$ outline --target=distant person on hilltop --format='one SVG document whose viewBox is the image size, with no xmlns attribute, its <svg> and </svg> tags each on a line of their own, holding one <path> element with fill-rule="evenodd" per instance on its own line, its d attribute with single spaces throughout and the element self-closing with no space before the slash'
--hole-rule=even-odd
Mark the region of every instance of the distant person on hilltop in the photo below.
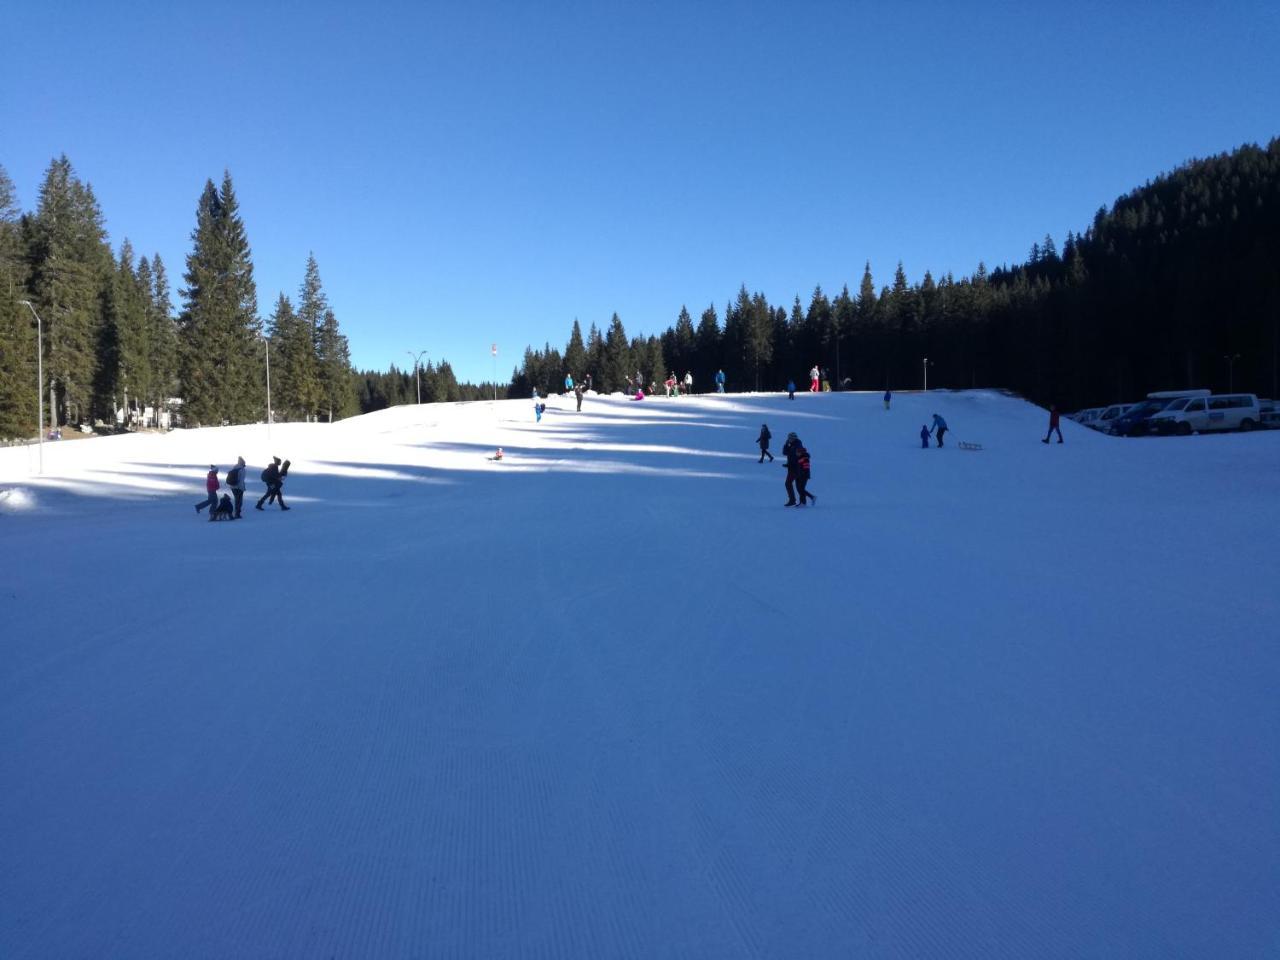
<svg viewBox="0 0 1280 960">
<path fill-rule="evenodd" d="M 786 387 L 788 394 L 788 400 L 794 400 L 794 394 L 796 389 L 796 385 L 793 379 L 789 379 Z"/>
<path fill-rule="evenodd" d="M 884 408 L 887 412 L 890 408 L 892 396 L 891 391 L 887 389 L 883 398 Z"/>
<path fill-rule="evenodd" d="M 691 372 L 687 371 L 684 377 L 684 389 L 686 395 L 692 395 L 693 389 L 693 378 Z"/>
<path fill-rule="evenodd" d="M 715 379 L 717 393 L 721 394 L 725 393 L 725 375 L 722 369 L 721 369 L 716 372 Z"/>
<path fill-rule="evenodd" d="M 564 385 L 566 393 L 572 392 L 574 388 L 574 383 L 572 375 L 567 373 L 565 377 Z"/>
<path fill-rule="evenodd" d="M 576 405 L 577 413 L 581 411 L 584 392 L 584 388 L 582 384 L 578 384 L 574 389 L 574 392 L 576 400 Z"/>
<path fill-rule="evenodd" d="M 766 423 L 762 425 L 757 441 L 761 451 L 761 455 L 758 462 L 763 463 L 766 455 L 771 463 L 775 459 L 768 449 L 771 433 Z"/>
<path fill-rule="evenodd" d="M 938 448 L 944 447 L 943 438 L 948 429 L 946 422 L 941 416 L 935 413 L 933 416 L 933 421 L 932 430 L 935 437 Z"/>
<path fill-rule="evenodd" d="M 815 364 L 810 371 L 810 384 L 809 391 L 816 393 L 819 389 L 819 384 L 820 372 L 818 366 Z"/>
<path fill-rule="evenodd" d="M 1050 441 L 1050 436 L 1056 431 L 1058 435 L 1058 444 L 1064 443 L 1060 427 L 1060 415 L 1056 405 L 1051 405 L 1049 415 L 1049 428 L 1045 438 L 1041 441 L 1047 445 Z"/>
<path fill-rule="evenodd" d="M 220 486 L 217 474 L 218 473 L 216 465 L 211 465 L 206 476 L 206 489 L 207 495 L 206 499 L 195 506 L 195 509 L 198 514 L 206 507 L 211 508 L 211 514 L 210 519 L 212 519 L 212 512 L 218 502 L 217 492 Z"/>
</svg>

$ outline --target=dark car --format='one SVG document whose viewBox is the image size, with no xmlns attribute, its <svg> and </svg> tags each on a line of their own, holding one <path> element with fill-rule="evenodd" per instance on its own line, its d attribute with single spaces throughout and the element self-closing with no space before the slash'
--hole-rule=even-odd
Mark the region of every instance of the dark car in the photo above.
<svg viewBox="0 0 1280 960">
<path fill-rule="evenodd" d="M 1150 418 L 1167 407 L 1174 400 L 1168 399 L 1150 399 L 1139 403 L 1128 411 L 1111 421 L 1109 434 L 1119 436 L 1143 436 L 1149 432 Z"/>
</svg>

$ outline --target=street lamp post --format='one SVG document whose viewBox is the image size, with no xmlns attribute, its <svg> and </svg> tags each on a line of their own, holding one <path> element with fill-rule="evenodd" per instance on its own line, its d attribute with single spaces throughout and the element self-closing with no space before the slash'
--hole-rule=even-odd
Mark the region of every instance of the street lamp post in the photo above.
<svg viewBox="0 0 1280 960">
<path fill-rule="evenodd" d="M 1237 360 L 1241 359 L 1241 355 L 1237 353 L 1232 355 L 1224 355 L 1222 358 L 1228 362 L 1229 376 L 1229 393 L 1234 393 L 1234 381 L 1233 374 L 1234 364 Z"/>
<path fill-rule="evenodd" d="M 934 364 L 926 358 L 922 358 L 923 378 L 923 389 L 926 393 L 928 389 L 928 368 Z"/>
<path fill-rule="evenodd" d="M 37 385 L 38 411 L 38 444 L 39 448 L 38 465 L 38 472 L 42 474 L 43 470 L 43 438 L 44 434 L 43 421 L 43 382 L 42 359 L 42 322 L 30 301 L 23 300 L 22 303 L 26 305 L 36 319 L 38 336 L 38 378 Z"/>
<path fill-rule="evenodd" d="M 266 362 L 266 400 L 267 404 L 266 419 L 268 446 L 271 442 L 271 428 L 273 416 L 271 398 L 269 338 L 263 337 Z"/>
<path fill-rule="evenodd" d="M 420 370 L 420 358 L 424 355 L 428 355 L 428 351 L 424 350 L 419 352 L 415 355 L 413 351 L 409 350 L 405 352 L 414 359 L 414 367 L 417 390 L 417 403 L 421 405 Z"/>
</svg>

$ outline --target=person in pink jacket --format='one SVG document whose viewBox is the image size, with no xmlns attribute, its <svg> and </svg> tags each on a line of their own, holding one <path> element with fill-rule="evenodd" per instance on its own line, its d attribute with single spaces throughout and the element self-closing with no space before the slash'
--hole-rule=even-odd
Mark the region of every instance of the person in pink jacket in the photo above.
<svg viewBox="0 0 1280 960">
<path fill-rule="evenodd" d="M 206 477 L 206 483 L 207 499 L 203 501 L 195 506 L 196 512 L 199 513 L 206 507 L 211 507 L 211 512 L 210 520 L 213 519 L 213 508 L 215 508 L 218 502 L 217 492 L 220 486 L 217 474 L 218 472 L 216 465 L 211 465 L 208 473 Z"/>
</svg>

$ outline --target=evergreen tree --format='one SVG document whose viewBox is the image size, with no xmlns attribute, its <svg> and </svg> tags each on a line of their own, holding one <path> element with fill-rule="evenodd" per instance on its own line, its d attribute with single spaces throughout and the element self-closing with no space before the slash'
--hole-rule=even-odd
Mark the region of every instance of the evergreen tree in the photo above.
<svg viewBox="0 0 1280 960">
<path fill-rule="evenodd" d="M 315 364 L 311 333 L 298 317 L 289 298 L 281 292 L 267 326 L 272 356 L 272 375 L 274 418 L 278 420 L 302 420 L 308 417 L 314 408 L 313 389 L 316 382 Z"/>
<path fill-rule="evenodd" d="M 37 340 L 34 317 L 20 301 L 26 298 L 25 288 L 27 276 L 19 227 L 20 212 L 15 189 L 6 171 L 0 165 L 0 438 L 26 437 L 37 431 L 37 367 L 36 358 Z"/>
<path fill-rule="evenodd" d="M 181 350 L 180 368 L 184 397 L 183 415 L 187 425 L 251 421 L 263 409 L 262 364 L 256 341 L 260 328 L 250 249 L 229 173 L 225 173 L 220 189 L 208 180 L 197 207 L 197 223 L 192 235 L 193 249 L 187 258 L 183 311 L 180 318 Z"/>
<path fill-rule="evenodd" d="M 294 393 L 292 399 L 300 418 L 309 419 L 323 406 L 320 367 L 320 346 L 321 330 L 325 315 L 329 308 L 327 298 L 323 291 L 317 264 L 313 254 L 308 254 L 304 278 L 300 289 L 296 315 L 301 328 L 296 344 L 293 345 L 297 352 L 293 358 L 297 379 L 293 385 Z M 309 351 L 304 347 L 305 342 L 310 344 Z"/>
<path fill-rule="evenodd" d="M 695 336 L 695 349 L 693 361 L 695 385 L 702 384 L 713 390 L 715 373 L 721 366 L 721 335 L 716 307 L 712 304 L 702 312 Z"/>
<path fill-rule="evenodd" d="M 605 392 L 625 391 L 628 379 L 636 373 L 636 360 L 632 358 L 630 349 L 622 322 L 615 312 L 611 319 L 604 343 L 603 371 L 601 378 Z"/>
<path fill-rule="evenodd" d="M 575 383 L 582 381 L 588 371 L 588 358 L 579 323 L 576 317 L 564 355 L 564 364 L 566 368 L 566 372 L 573 376 Z"/>
<path fill-rule="evenodd" d="M 323 411 L 327 414 L 328 422 L 352 415 L 356 409 L 348 344 L 347 338 L 340 332 L 337 321 L 332 309 L 326 309 L 320 328 L 318 357 L 320 397 Z M 437 392 L 437 400 L 448 399 L 447 384 L 441 397 Z"/>
<path fill-rule="evenodd" d="M 160 425 L 159 417 L 169 406 L 170 399 L 176 397 L 179 391 L 179 354 L 178 329 L 174 318 L 166 269 L 160 255 L 156 252 L 150 262 L 150 281 L 141 284 L 149 299 L 148 321 L 152 379 L 146 394 L 156 416 L 155 427 Z"/>
<path fill-rule="evenodd" d="M 44 321 L 45 371 L 51 395 L 60 394 L 62 410 L 50 414 L 51 421 L 74 422 L 90 415 L 106 288 L 111 276 L 111 259 L 100 209 L 90 187 L 80 182 L 64 154 L 50 164 L 41 187 L 38 208 L 30 227 L 29 250 L 31 298 Z"/>
</svg>

